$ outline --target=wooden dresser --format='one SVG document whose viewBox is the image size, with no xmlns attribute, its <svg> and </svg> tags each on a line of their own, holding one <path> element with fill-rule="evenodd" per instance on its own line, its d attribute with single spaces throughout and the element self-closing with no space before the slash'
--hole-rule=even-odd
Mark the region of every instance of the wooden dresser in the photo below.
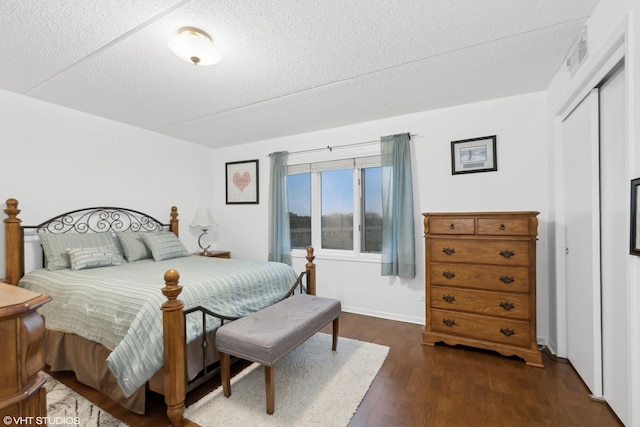
<svg viewBox="0 0 640 427">
<path fill-rule="evenodd" d="M 36 311 L 39 307 L 52 299 L 48 296 L 39 294 L 11 285 L 0 283 L 0 336 L 2 340 L 0 372 L 0 417 L 46 417 L 47 412 L 45 383 L 45 379 L 38 374 L 40 370 L 44 368 L 44 336 L 45 330 L 43 317 Z"/>
<path fill-rule="evenodd" d="M 424 213 L 426 272 L 426 322 L 422 343 L 430 346 L 440 341 L 450 345 L 460 344 L 495 351 L 507 356 L 514 355 L 522 358 L 530 366 L 543 367 L 541 354 L 538 348 L 536 332 L 536 260 L 537 212 L 485 212 L 479 213 Z"/>
</svg>

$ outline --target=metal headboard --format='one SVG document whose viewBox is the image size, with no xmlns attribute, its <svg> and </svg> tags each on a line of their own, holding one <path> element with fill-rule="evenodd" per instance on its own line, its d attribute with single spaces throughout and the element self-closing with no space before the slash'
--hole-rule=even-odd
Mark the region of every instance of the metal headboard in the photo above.
<svg viewBox="0 0 640 427">
<path fill-rule="evenodd" d="M 61 214 L 46 221 L 36 226 L 22 226 L 22 229 L 34 229 L 38 232 L 63 233 L 71 232 L 80 233 L 119 231 L 160 231 L 171 226 L 168 224 L 164 224 L 158 220 L 151 216 L 135 210 L 125 208 L 113 207 L 93 207 L 80 209 Z"/>
</svg>

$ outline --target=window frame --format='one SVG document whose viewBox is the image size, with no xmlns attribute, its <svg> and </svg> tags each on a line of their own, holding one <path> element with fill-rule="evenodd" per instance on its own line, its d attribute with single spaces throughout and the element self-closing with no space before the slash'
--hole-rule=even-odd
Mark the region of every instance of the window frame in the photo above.
<svg viewBox="0 0 640 427">
<path fill-rule="evenodd" d="M 287 174 L 310 173 L 311 231 L 311 244 L 314 248 L 314 254 L 325 259 L 329 259 L 341 261 L 350 261 L 379 263 L 381 259 L 381 253 L 375 252 L 363 252 L 364 226 L 364 197 L 363 178 L 364 168 L 381 167 L 379 154 L 355 156 L 348 156 L 354 160 L 352 169 L 353 201 L 353 250 L 333 249 L 322 248 L 321 225 L 322 199 L 321 176 L 322 170 L 317 170 L 315 166 L 322 162 L 315 162 L 309 163 L 309 168 L 306 172 L 300 170 L 300 164 L 294 164 L 297 172 Z M 293 258 L 304 258 L 307 250 L 299 248 L 292 248 L 291 253 Z M 370 159 L 377 156 L 377 165 L 375 160 Z M 361 162 L 365 158 L 370 161 Z M 336 168 L 335 170 L 346 168 Z M 342 157 L 337 160 L 345 159 Z"/>
</svg>

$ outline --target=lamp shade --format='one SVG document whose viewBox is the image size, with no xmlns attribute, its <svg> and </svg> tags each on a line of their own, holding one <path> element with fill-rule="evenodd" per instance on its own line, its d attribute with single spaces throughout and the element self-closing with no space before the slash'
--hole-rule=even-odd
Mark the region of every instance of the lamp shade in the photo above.
<svg viewBox="0 0 640 427">
<path fill-rule="evenodd" d="M 196 210 L 196 214 L 193 220 L 190 224 L 191 227 L 196 227 L 206 229 L 216 224 L 214 220 L 210 208 L 199 208 Z"/>
<path fill-rule="evenodd" d="M 171 38 L 168 42 L 169 49 L 177 56 L 182 59 L 195 65 L 214 65 L 221 61 L 221 55 L 214 45 L 210 36 L 205 32 L 199 29 L 191 27 L 185 27 L 180 29 L 176 35 Z"/>
</svg>

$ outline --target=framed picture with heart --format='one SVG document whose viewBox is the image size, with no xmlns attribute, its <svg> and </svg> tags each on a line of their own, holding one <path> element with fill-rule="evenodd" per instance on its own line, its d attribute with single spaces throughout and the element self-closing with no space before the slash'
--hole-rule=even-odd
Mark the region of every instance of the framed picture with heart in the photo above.
<svg viewBox="0 0 640 427">
<path fill-rule="evenodd" d="M 231 162 L 226 162 L 226 204 L 259 204 L 259 198 L 258 159 L 254 160 Z"/>
</svg>

